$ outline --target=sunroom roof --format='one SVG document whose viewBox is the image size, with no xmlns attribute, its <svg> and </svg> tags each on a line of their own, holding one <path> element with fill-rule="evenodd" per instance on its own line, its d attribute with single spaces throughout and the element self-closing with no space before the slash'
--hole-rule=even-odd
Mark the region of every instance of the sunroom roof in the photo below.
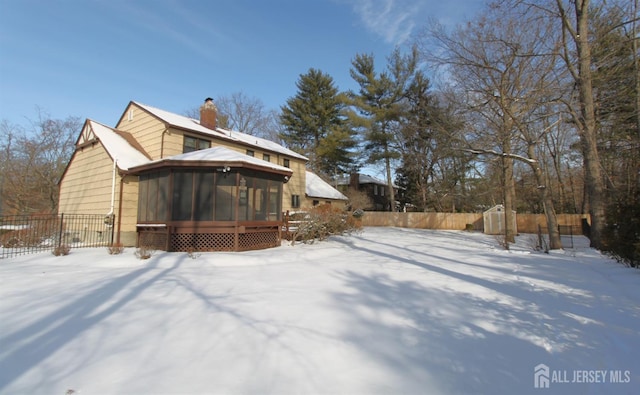
<svg viewBox="0 0 640 395">
<path fill-rule="evenodd" d="M 158 167 L 165 163 L 169 164 L 174 163 L 189 164 L 187 163 L 200 164 L 204 163 L 214 166 L 219 166 L 245 164 L 250 167 L 263 169 L 267 171 L 279 173 L 292 174 L 292 169 L 272 163 L 234 151 L 225 147 L 219 146 L 210 148 L 181 154 L 149 162 L 143 165 L 129 169 L 134 172 L 150 168 Z"/>
</svg>

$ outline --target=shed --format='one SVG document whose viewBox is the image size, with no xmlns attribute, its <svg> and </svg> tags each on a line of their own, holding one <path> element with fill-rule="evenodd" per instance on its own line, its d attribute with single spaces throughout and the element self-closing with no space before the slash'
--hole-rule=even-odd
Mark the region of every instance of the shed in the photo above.
<svg viewBox="0 0 640 395">
<path fill-rule="evenodd" d="M 494 235 L 505 234 L 505 209 L 503 205 L 496 205 L 483 213 L 484 229 L 484 233 L 487 234 Z M 517 234 L 517 230 L 516 211 L 512 210 L 513 216 L 512 215 L 514 233 Z"/>
</svg>

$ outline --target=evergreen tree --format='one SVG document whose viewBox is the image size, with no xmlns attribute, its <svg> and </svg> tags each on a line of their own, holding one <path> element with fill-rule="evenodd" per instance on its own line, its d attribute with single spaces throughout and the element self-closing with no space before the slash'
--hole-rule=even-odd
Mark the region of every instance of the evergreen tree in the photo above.
<svg viewBox="0 0 640 395">
<path fill-rule="evenodd" d="M 286 105 L 282 107 L 280 119 L 284 129 L 280 136 L 286 145 L 309 158 L 309 166 L 313 171 L 327 175 L 349 170 L 352 165 L 352 156 L 351 149 L 356 146 L 353 133 L 349 128 L 344 112 L 345 103 L 331 76 L 312 68 L 305 74 L 301 75 L 296 84 L 299 92 L 293 97 L 288 99 Z"/>
<path fill-rule="evenodd" d="M 400 157 L 396 139 L 405 113 L 403 105 L 408 87 L 413 81 L 416 75 L 418 56 L 415 47 L 409 55 L 403 56 L 397 48 L 388 59 L 387 69 L 381 73 L 376 72 L 373 55 L 359 54 L 352 60 L 351 76 L 360 86 L 358 93 L 350 93 L 351 104 L 357 109 L 357 113 L 352 113 L 352 119 L 354 123 L 362 128 L 364 132 L 365 148 L 369 163 L 373 164 L 383 161 L 385 167 L 389 193 L 391 203 L 395 201 L 395 196 L 391 174 L 392 162 Z M 395 205 L 391 204 L 391 209 L 395 212 Z"/>
</svg>

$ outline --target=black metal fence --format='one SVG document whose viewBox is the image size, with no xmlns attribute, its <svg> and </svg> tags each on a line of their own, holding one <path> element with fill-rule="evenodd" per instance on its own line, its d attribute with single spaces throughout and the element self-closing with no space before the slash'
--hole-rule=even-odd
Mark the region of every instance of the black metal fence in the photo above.
<svg viewBox="0 0 640 395">
<path fill-rule="evenodd" d="M 93 247 L 110 245 L 113 241 L 113 217 L 107 217 L 103 215 L 67 214 L 60 214 L 56 215 L 20 216 L 0 216 L 0 259 L 22 255 L 47 251 L 52 251 L 62 246 L 73 248 Z"/>
</svg>

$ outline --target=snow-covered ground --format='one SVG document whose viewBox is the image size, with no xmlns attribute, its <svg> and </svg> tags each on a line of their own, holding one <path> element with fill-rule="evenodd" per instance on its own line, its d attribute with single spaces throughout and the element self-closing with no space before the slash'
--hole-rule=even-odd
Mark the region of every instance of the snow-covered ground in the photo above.
<svg viewBox="0 0 640 395">
<path fill-rule="evenodd" d="M 59 257 L 46 253 L 0 260 L 0 393 L 13 394 L 241 394 L 296 394 L 581 393 L 637 393 L 640 389 L 640 271 L 627 268 L 588 248 L 542 253 L 529 250 L 531 236 L 524 235 L 510 252 L 500 249 L 495 238 L 477 233 L 390 228 L 367 228 L 359 235 L 332 238 L 325 242 L 240 253 L 202 253 L 194 259 L 183 253 L 157 252 L 150 260 L 137 260 L 131 248 L 121 255 L 108 255 L 106 248 L 72 250 L 70 255 Z M 548 383 L 549 389 L 534 388 Z"/>
</svg>

